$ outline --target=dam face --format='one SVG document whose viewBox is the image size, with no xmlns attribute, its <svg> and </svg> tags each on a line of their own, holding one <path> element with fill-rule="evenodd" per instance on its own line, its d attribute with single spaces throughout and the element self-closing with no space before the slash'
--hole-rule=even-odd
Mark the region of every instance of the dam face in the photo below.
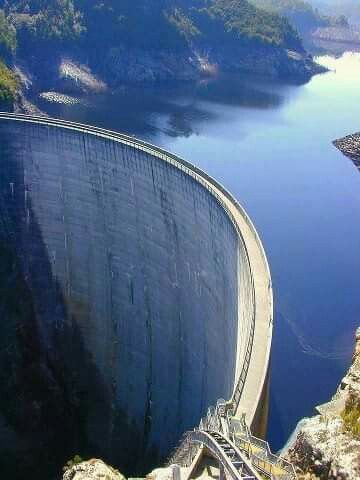
<svg viewBox="0 0 360 480">
<path fill-rule="evenodd" d="M 228 399 L 232 396 L 244 364 L 255 314 L 254 286 L 246 246 L 229 215 L 214 194 L 193 176 L 135 143 L 60 123 L 5 117 L 0 119 L 0 302 L 2 315 L 0 327 L 0 473 L 12 472 L 16 461 L 21 479 L 26 471 L 46 476 L 55 472 L 73 455 L 101 457 L 129 474 L 144 473 L 164 459 L 186 430 L 195 427 L 208 407 L 222 397 Z M 256 394 L 261 395 L 267 364 Z"/>
</svg>

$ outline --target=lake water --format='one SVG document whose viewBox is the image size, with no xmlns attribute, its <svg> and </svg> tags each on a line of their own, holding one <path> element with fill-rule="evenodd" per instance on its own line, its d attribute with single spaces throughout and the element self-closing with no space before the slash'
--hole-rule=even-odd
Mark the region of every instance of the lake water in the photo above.
<svg viewBox="0 0 360 480">
<path fill-rule="evenodd" d="M 328 400 L 349 364 L 354 343 L 354 331 L 360 324 L 360 304 L 359 285 L 360 261 L 360 175 L 351 162 L 332 146 L 332 140 L 360 130 L 360 53 L 347 53 L 338 58 L 322 57 L 318 60 L 333 70 L 328 73 L 317 76 L 304 86 L 287 85 L 242 75 L 225 75 L 217 79 L 184 86 L 124 89 L 116 94 L 85 98 L 82 105 L 64 106 L 40 102 L 39 106 L 52 115 L 129 133 L 162 146 L 199 166 L 225 185 L 244 206 L 258 228 L 270 261 L 275 291 L 276 317 L 272 358 L 269 439 L 275 450 L 282 445 L 300 418 L 314 413 L 314 406 Z"/>
</svg>

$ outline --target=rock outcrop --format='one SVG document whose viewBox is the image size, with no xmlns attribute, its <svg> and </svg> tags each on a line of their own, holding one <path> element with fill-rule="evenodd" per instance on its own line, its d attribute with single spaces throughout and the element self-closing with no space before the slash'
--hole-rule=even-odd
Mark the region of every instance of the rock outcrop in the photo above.
<svg viewBox="0 0 360 480">
<path fill-rule="evenodd" d="M 349 135 L 341 139 L 336 140 L 332 143 L 346 156 L 350 158 L 354 163 L 356 167 L 360 170 L 360 133 L 355 133 L 357 134 Z"/>
<path fill-rule="evenodd" d="M 316 407 L 320 415 L 302 420 L 299 424 L 296 432 L 285 453 L 288 460 L 292 462 L 296 468 L 300 479 L 341 480 L 354 480 L 360 478 L 360 327 L 356 334 L 356 345 L 351 367 L 346 375 L 342 380 L 337 391 L 329 403 Z"/>
<path fill-rule="evenodd" d="M 117 470 L 105 464 L 102 460 L 96 459 L 91 459 L 91 460 L 82 462 L 72 466 L 66 470 L 63 476 L 63 480 L 125 480 L 125 477 Z"/>
<path fill-rule="evenodd" d="M 109 82 L 112 86 L 116 87 L 124 83 L 146 83 L 176 81 L 187 81 L 196 80 L 199 76 L 200 64 L 196 56 L 189 52 L 187 56 L 169 51 L 147 51 L 135 48 L 129 49 L 122 45 L 110 49 L 101 68 Z"/>
<path fill-rule="evenodd" d="M 63 480 L 127 480 L 119 471 L 108 465 L 99 459 L 92 459 L 87 461 L 81 461 L 77 463 L 73 461 L 68 461 L 68 466 L 64 467 L 64 471 Z M 186 476 L 185 469 L 181 469 L 176 465 L 168 467 L 158 468 L 154 470 L 146 476 L 146 480 L 173 480 L 175 477 L 180 479 Z M 178 469 L 177 475 L 174 476 L 174 468 Z"/>
<path fill-rule="evenodd" d="M 71 59 L 67 58 L 62 58 L 58 70 L 58 83 L 63 93 L 96 93 L 105 91 L 107 88 L 106 83 L 93 74 L 88 66 L 75 62 Z"/>
<path fill-rule="evenodd" d="M 202 50 L 189 51 L 187 55 L 181 55 L 171 52 L 162 51 L 152 52 L 136 49 L 128 50 L 123 46 L 111 49 L 108 54 L 102 69 L 106 78 L 111 85 L 117 86 L 122 83 L 142 83 L 172 81 L 186 81 L 197 80 L 202 76 L 215 73 L 219 71 L 239 71 L 253 73 L 274 78 L 285 78 L 295 80 L 299 82 L 304 82 L 310 79 L 312 75 L 323 72 L 324 68 L 314 62 L 311 56 L 305 53 L 286 50 L 269 46 L 260 46 L 253 48 L 246 45 L 237 47 L 230 50 L 226 47 L 216 46 Z"/>
</svg>

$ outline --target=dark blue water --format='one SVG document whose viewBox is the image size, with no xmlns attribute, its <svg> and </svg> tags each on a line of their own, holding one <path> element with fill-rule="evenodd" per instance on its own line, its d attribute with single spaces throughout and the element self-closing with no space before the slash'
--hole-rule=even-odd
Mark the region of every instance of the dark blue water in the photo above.
<svg viewBox="0 0 360 480">
<path fill-rule="evenodd" d="M 350 361 L 355 328 L 360 324 L 360 175 L 351 162 L 332 146 L 332 140 L 360 129 L 360 54 L 347 53 L 340 58 L 322 57 L 321 62 L 336 70 L 316 77 L 305 86 L 292 86 L 240 75 L 225 76 L 195 85 L 135 89 L 125 89 L 117 94 L 85 99 L 87 104 L 68 107 L 41 103 L 41 107 L 53 115 L 126 132 L 159 144 L 198 165 L 224 184 L 246 208 L 253 219 L 261 235 L 270 261 L 275 290 L 276 318 L 272 360 L 269 438 L 275 450 L 282 445 L 301 417 L 313 414 L 315 405 L 328 401 Z"/>
</svg>

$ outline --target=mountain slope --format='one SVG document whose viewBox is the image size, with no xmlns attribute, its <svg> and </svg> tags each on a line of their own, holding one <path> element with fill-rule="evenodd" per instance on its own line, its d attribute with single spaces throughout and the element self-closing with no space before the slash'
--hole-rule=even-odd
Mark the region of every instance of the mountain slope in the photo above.
<svg viewBox="0 0 360 480">
<path fill-rule="evenodd" d="M 113 88 L 125 82 L 136 82 L 195 79 L 206 72 L 220 70 L 241 70 L 278 77 L 291 77 L 304 81 L 317 71 L 312 59 L 305 52 L 298 34 L 286 19 L 276 13 L 257 8 L 246 0 L 140 0 L 136 2 L 127 0 L 34 0 L 0 0 L 0 32 L 3 23 L 5 35 L 0 37 L 0 55 L 8 64 L 15 63 L 25 69 L 28 87 L 35 91 L 64 88 L 60 70 L 68 58 L 72 64 L 84 64 Z M 66 89 L 71 91 L 70 82 L 74 88 L 76 81 L 66 81 Z"/>
</svg>

